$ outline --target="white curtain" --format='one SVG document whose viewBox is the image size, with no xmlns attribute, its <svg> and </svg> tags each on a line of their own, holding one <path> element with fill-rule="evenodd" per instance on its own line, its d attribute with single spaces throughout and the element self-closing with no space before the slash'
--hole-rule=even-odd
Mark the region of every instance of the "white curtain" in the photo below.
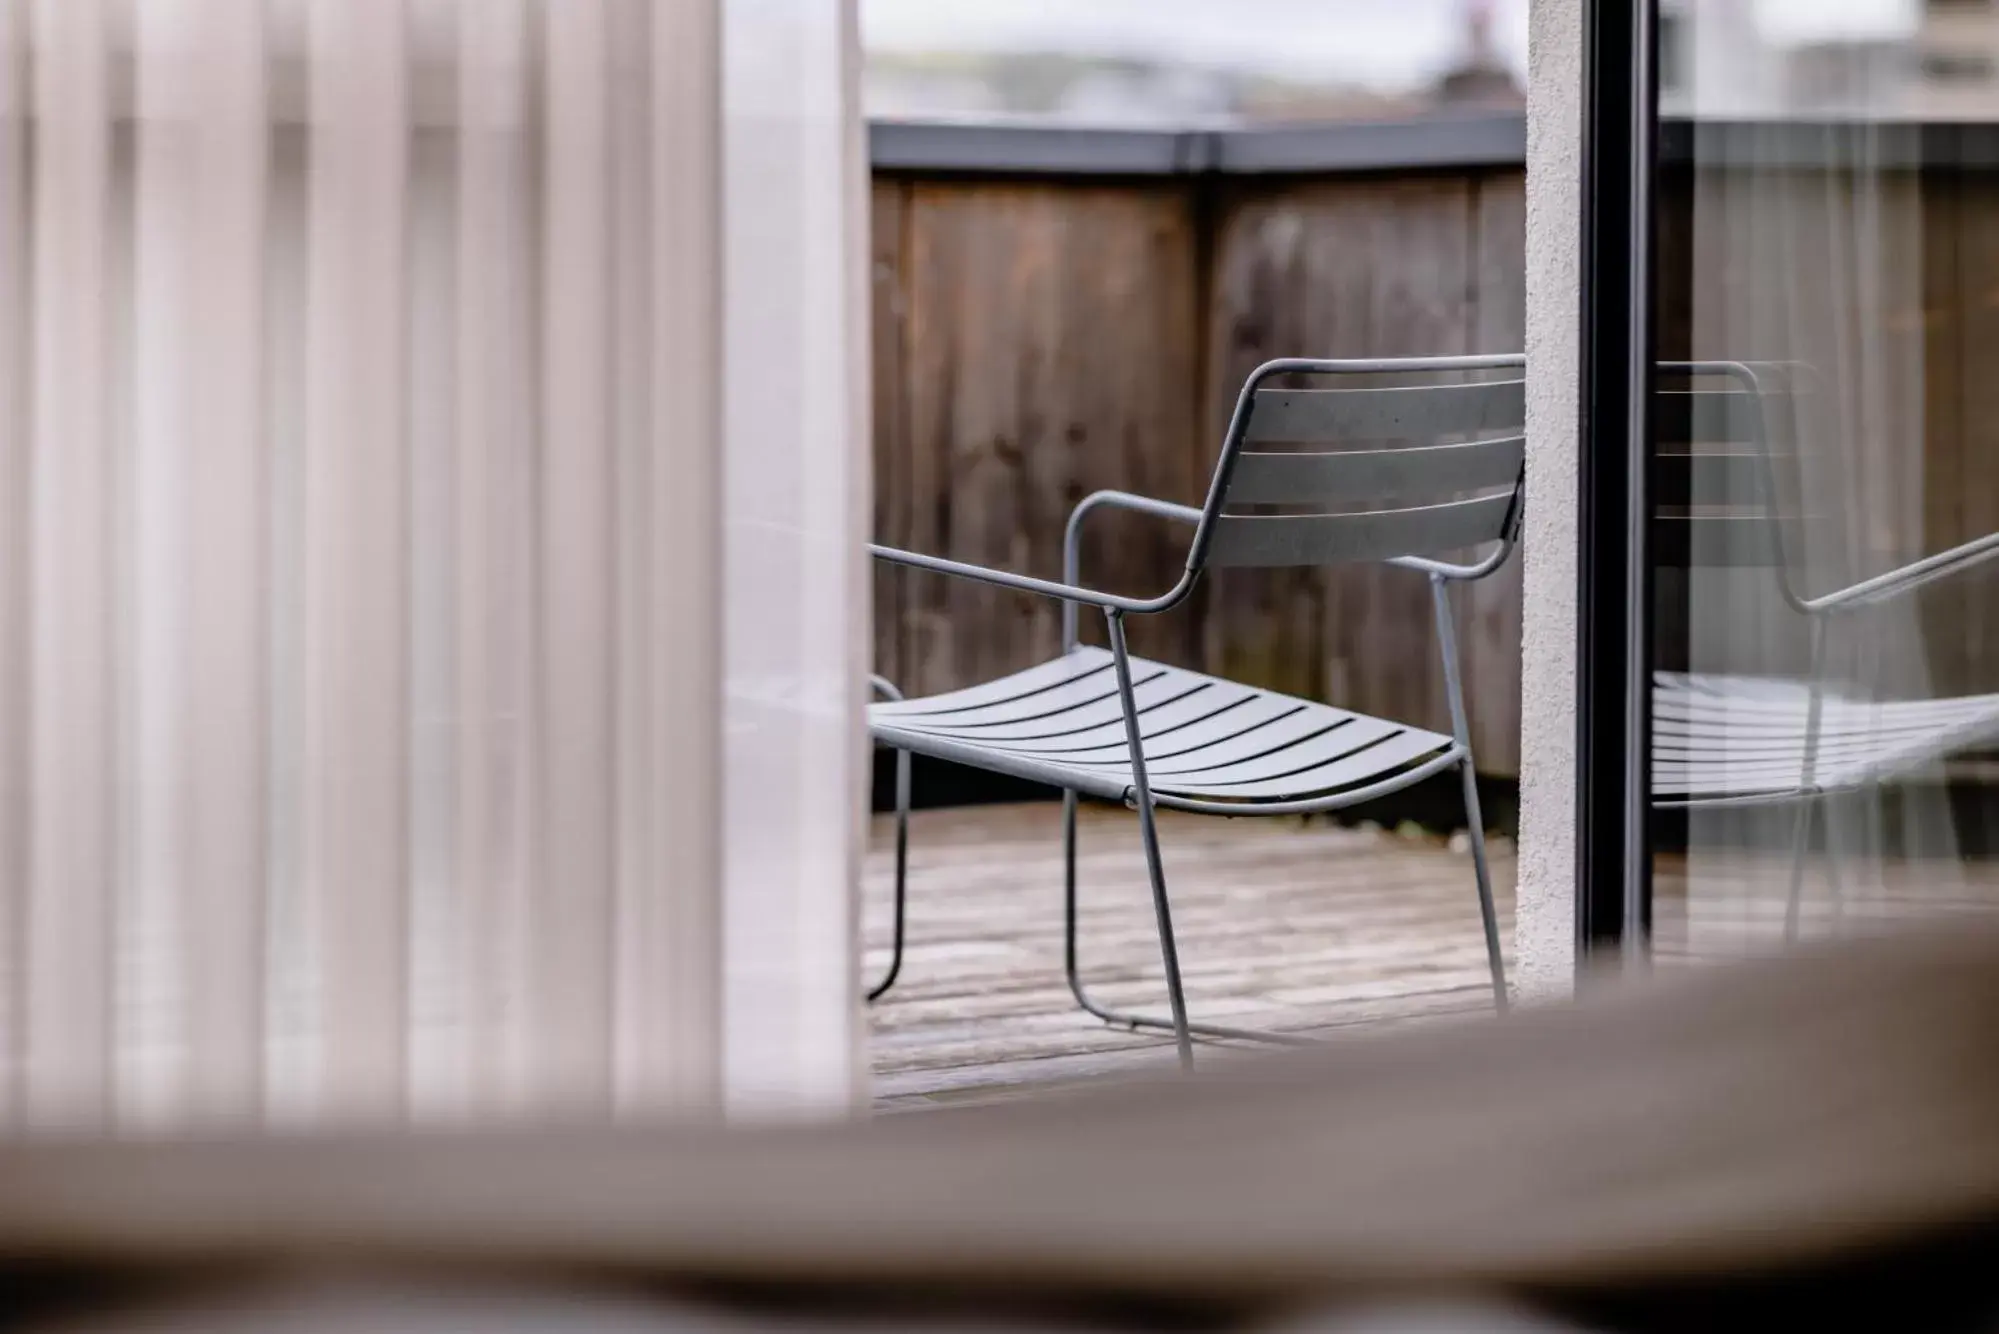
<svg viewBox="0 0 1999 1334">
<path fill-rule="evenodd" d="M 865 824 L 864 781 L 870 750 L 861 718 L 872 640 L 866 543 L 870 524 L 868 158 L 858 107 L 858 31 L 853 0 L 728 0 L 724 7 L 725 94 L 727 722 L 726 1079 L 729 1106 L 736 1115 L 784 1114 L 848 1106 L 865 1086 L 857 989 L 859 947 L 856 897 Z"/>
<path fill-rule="evenodd" d="M 723 441 L 723 77 L 721 0 L 0 0 L 0 992 L 1 1114 L 17 1127 L 646 1115 L 721 1105 L 730 1032 L 750 1021 L 723 1004 L 727 968 L 782 970 L 756 1048 L 773 1061 L 813 1044 L 813 1073 L 749 1062 L 729 1077 L 795 1100 L 844 1106 L 856 1089 L 849 924 L 862 748 L 852 722 L 866 625 L 845 506 L 866 479 L 848 387 L 853 294 L 834 292 L 807 324 L 835 335 L 785 417 L 725 425 L 765 477 L 818 472 L 834 514 L 783 567 L 724 573 L 723 530 L 743 516 Z M 854 163 L 775 165 L 797 218 L 762 244 L 804 275 L 844 274 L 856 233 L 799 234 Z M 851 17 L 837 0 L 787 8 L 832 82 L 791 123 L 848 125 Z M 776 868 L 735 855 L 755 824 L 724 805 L 757 765 L 784 770 L 773 818 L 811 818 Z M 725 884 L 803 932 L 773 964 L 756 944 L 724 950 Z M 722 611 L 782 579 L 771 616 L 836 618 L 757 653 Z M 729 311 L 779 299 L 781 278 L 730 270 Z M 737 737 L 745 696 L 775 682 L 763 733 Z M 768 735 L 789 714 L 819 723 Z"/>
</svg>

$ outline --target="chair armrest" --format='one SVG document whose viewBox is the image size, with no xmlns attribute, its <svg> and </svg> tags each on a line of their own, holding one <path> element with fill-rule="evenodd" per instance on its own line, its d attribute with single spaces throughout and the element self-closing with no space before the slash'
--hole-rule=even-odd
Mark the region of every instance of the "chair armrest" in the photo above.
<svg viewBox="0 0 1999 1334">
<path fill-rule="evenodd" d="M 1935 580 L 1973 568 L 1999 555 L 1999 533 L 1993 533 L 1834 592 L 1801 602 L 1805 611 L 1813 613 L 1831 612 L 1878 602 L 1906 593 Z"/>
<path fill-rule="evenodd" d="M 1185 576 L 1170 592 L 1155 598 L 1142 599 L 1107 593 L 1071 584 L 1045 580 L 914 552 L 870 544 L 868 550 L 875 558 L 936 573 L 968 579 L 1018 591 L 1038 594 L 1059 600 L 1069 606 L 1080 604 L 1094 606 L 1107 611 L 1142 614 L 1166 610 L 1183 598 L 1192 581 Z"/>
<path fill-rule="evenodd" d="M 1080 538 L 1083 519 L 1099 508 L 1116 508 L 1170 519 L 1196 526 L 1204 515 L 1199 508 L 1116 490 L 1101 490 L 1084 497 L 1072 510 L 1065 528 L 1063 579 L 1072 584 L 1080 582 Z M 1063 606 L 1062 642 L 1065 653 L 1077 643 L 1077 619 L 1073 602 Z M 1191 579 L 1183 578 L 1178 592 L 1191 586 Z"/>
<path fill-rule="evenodd" d="M 1390 557 L 1381 562 L 1390 566 L 1414 571 L 1450 581 L 1475 581 L 1484 578 L 1500 568 L 1511 554 L 1513 543 L 1510 538 L 1505 540 L 1481 561 L 1467 565 L 1435 560 L 1431 558 L 1419 556 Z"/>
</svg>

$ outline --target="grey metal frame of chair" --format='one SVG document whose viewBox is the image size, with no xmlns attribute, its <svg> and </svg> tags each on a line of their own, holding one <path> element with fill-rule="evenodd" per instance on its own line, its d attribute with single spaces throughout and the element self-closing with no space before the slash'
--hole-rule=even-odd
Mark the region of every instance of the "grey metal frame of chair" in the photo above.
<svg viewBox="0 0 1999 1334">
<path fill-rule="evenodd" d="M 1307 391 L 1261 388 L 1272 377 L 1447 375 L 1524 369 L 1519 355 L 1365 360 L 1281 359 L 1257 367 L 1238 395 L 1204 506 L 1196 508 L 1118 491 L 1097 492 L 1078 504 L 1067 525 L 1063 581 L 1057 582 L 876 545 L 875 558 L 1062 601 L 1064 658 L 1078 646 L 1077 608 L 1094 607 L 1105 615 L 1123 735 L 1116 782 L 1078 775 L 1078 767 L 921 735 L 870 716 L 876 742 L 1049 783 L 1064 789 L 1066 964 L 1070 987 L 1082 1008 L 1111 1024 L 1173 1032 L 1182 1065 L 1192 1065 L 1192 1037 L 1297 1042 L 1297 1036 L 1189 1022 L 1155 817 L 1156 807 L 1227 816 L 1328 812 L 1388 794 L 1455 766 L 1460 771 L 1495 1005 L 1504 1011 L 1507 993 L 1449 594 L 1450 584 L 1484 578 L 1502 566 L 1517 542 L 1524 479 L 1524 412 L 1521 380 Z M 1236 800 L 1155 790 L 1143 739 L 1126 636 L 1127 617 L 1162 613 L 1182 604 L 1207 568 L 1298 566 L 1375 561 L 1422 573 L 1429 578 L 1453 728 L 1428 757 L 1339 792 L 1304 790 L 1289 799 Z M 1138 811 L 1171 1017 L 1122 1012 L 1097 1003 L 1082 983 L 1077 959 L 1076 818 L 1078 795 L 1114 795 Z M 1153 598 L 1129 597 L 1081 585 L 1078 564 L 1081 526 L 1090 513 L 1118 508 L 1194 526 L 1184 570 L 1173 587 Z M 899 816 L 895 952 L 886 977 L 869 992 L 871 1000 L 887 990 L 901 969 L 906 783 Z M 1310 445 L 1417 439 L 1432 442 L 1395 448 L 1246 452 L 1243 446 L 1266 441 Z M 1490 494 L 1409 508 L 1330 511 L 1331 507 L 1475 492 Z M 1487 555 L 1471 564 L 1436 559 L 1436 553 L 1491 546 Z M 1310 513 L 1228 513 L 1231 506 L 1311 508 Z M 1441 437 L 1476 436 L 1495 429 L 1512 432 L 1504 437 L 1435 444 Z"/>
<path fill-rule="evenodd" d="M 898 749 L 895 753 L 895 814 L 893 933 L 891 964 L 882 979 L 868 990 L 865 998 L 871 1003 L 891 989 L 898 977 L 902 966 L 905 940 L 908 835 L 909 810 L 911 798 L 911 757 L 909 751 Z M 905 696 L 894 684 L 878 674 L 871 674 L 870 685 L 875 693 L 892 702 L 901 702 Z"/>
<path fill-rule="evenodd" d="M 1715 361 L 1660 363 L 1659 370 L 1668 375 L 1729 379 L 1741 388 L 1696 395 L 1688 416 L 1730 443 L 1750 443 L 1751 482 L 1764 514 L 1748 544 L 1728 538 L 1704 541 L 1704 530 L 1740 525 L 1692 514 L 1685 519 L 1689 565 L 1770 567 L 1784 602 L 1807 621 L 1809 638 L 1807 697 L 1798 783 L 1774 790 L 1720 795 L 1687 795 L 1653 799 L 1658 808 L 1714 809 L 1797 803 L 1785 921 L 1786 940 L 1795 940 L 1799 931 L 1804 870 L 1814 825 L 1827 801 L 1844 792 L 1870 788 L 1894 774 L 1873 773 L 1857 780 L 1829 784 L 1818 772 L 1820 734 L 1824 724 L 1826 644 L 1830 626 L 1835 619 L 1907 594 L 1936 580 L 1972 569 L 1999 554 L 1999 533 L 1989 534 L 1884 573 L 1817 596 L 1806 596 L 1792 580 L 1797 564 L 1786 540 L 1766 406 L 1786 390 L 1766 382 L 1810 371 L 1802 366 Z M 1688 453 L 1689 493 L 1699 494 L 1703 468 L 1734 470 L 1740 455 L 1709 457 Z M 1830 857 L 1827 871 L 1835 894 L 1840 893 L 1836 857 Z M 1713 490 L 1726 495 L 1734 478 L 1717 476 Z M 1737 415 L 1733 399 L 1744 399 L 1749 411 Z"/>
</svg>

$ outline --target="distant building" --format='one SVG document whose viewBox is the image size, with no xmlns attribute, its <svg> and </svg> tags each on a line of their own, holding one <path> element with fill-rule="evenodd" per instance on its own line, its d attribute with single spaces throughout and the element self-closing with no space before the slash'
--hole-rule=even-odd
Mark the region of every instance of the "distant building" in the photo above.
<svg viewBox="0 0 1999 1334">
<path fill-rule="evenodd" d="M 1467 0 L 1464 8 L 1466 29 L 1464 49 L 1458 61 L 1439 78 L 1434 89 L 1434 104 L 1454 109 L 1475 108 L 1508 109 L 1524 107 L 1525 97 L 1513 74 L 1500 57 L 1493 36 L 1494 15 L 1491 0 Z"/>
<path fill-rule="evenodd" d="M 1864 115 L 1871 118 L 1999 120 L 1999 4 L 1991 0 L 1872 0 L 1848 4 L 1809 3 L 1805 0 L 1661 0 L 1659 67 L 1661 110 L 1668 116 L 1734 117 Z"/>
</svg>

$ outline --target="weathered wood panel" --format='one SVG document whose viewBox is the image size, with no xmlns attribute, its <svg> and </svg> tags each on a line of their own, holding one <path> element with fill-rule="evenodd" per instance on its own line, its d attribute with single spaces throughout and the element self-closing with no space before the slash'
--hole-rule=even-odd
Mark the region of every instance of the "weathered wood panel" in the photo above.
<svg viewBox="0 0 1999 1334">
<path fill-rule="evenodd" d="M 1318 822 L 1208 819 L 1166 812 L 1162 819 L 1189 1010 L 1202 1020 L 1333 1036 L 1353 1026 L 1491 1015 L 1492 998 L 1469 856 L 1432 839 Z M 894 988 L 868 1011 L 877 1104 L 907 1107 L 990 1098 L 1104 1074 L 1173 1065 L 1171 1036 L 1108 1027 L 1079 1010 L 1063 979 L 1060 844 L 1056 815 L 1046 804 L 918 812 L 910 839 L 909 909 L 904 967 Z M 1080 960 L 1090 987 L 1103 1002 L 1142 1012 L 1163 1012 L 1164 981 L 1136 822 L 1127 811 L 1085 806 L 1080 833 Z M 891 953 L 893 865 L 891 824 L 877 817 L 864 879 L 865 977 L 882 977 Z M 1503 940 L 1510 940 L 1515 856 L 1510 842 L 1499 839 L 1491 852 Z M 1227 1047 L 1203 1046 L 1203 1064 L 1227 1059 Z"/>
<path fill-rule="evenodd" d="M 1331 181 L 1245 188 L 1224 204 L 1214 288 L 1211 427 L 1218 435 L 1236 387 L 1257 363 L 1283 355 L 1350 357 L 1464 351 L 1470 338 L 1472 185 L 1463 178 L 1441 176 L 1398 180 Z M 1435 673 L 1427 586 L 1420 576 L 1368 565 L 1294 571 L 1232 571 L 1216 576 L 1206 645 L 1211 669 L 1430 726 L 1448 723 Z"/>
<path fill-rule="evenodd" d="M 1922 353 L 1919 415 L 1903 438 L 1921 442 L 1920 460 L 1911 469 L 1919 486 L 1920 531 L 1914 535 L 1918 556 L 1924 547 L 1941 550 L 1962 539 L 1961 504 L 1966 495 L 1965 481 L 1967 432 L 1977 430 L 1966 414 L 1978 397 L 1977 383 L 1990 378 L 1974 373 L 1967 379 L 1963 355 L 1969 315 L 1963 300 L 1963 258 L 1979 244 L 1977 236 L 1964 234 L 1959 184 L 1949 177 L 1930 181 L 1921 196 L 1922 294 L 1920 316 L 1901 321 L 1914 331 Z M 1946 644 L 1961 631 L 1969 632 L 1978 610 L 1974 589 L 1961 582 L 1922 597 L 1919 608 L 1923 645 Z M 1963 680 L 1915 682 L 1916 688 L 1966 689 Z M 1949 654 L 1963 665 L 1969 654 Z"/>
<path fill-rule="evenodd" d="M 1524 562 L 1516 556 L 1490 578 L 1469 586 L 1459 606 L 1472 738 L 1480 767 L 1488 773 L 1510 775 L 1517 773 L 1520 742 L 1521 622 Z M 1526 299 L 1524 176 L 1509 173 L 1487 175 L 1478 182 L 1474 278 L 1476 284 L 1472 347 L 1483 352 L 1523 347 Z"/>
<path fill-rule="evenodd" d="M 921 180 L 877 185 L 876 218 L 900 216 L 900 237 L 892 257 L 878 240 L 877 261 L 896 264 L 897 281 L 878 285 L 876 312 L 895 311 L 899 384 L 877 389 L 876 408 L 892 426 L 877 442 L 880 537 L 892 544 L 1046 576 L 1060 573 L 1064 524 L 1073 504 L 1093 489 L 1119 487 L 1176 499 L 1196 498 L 1195 231 L 1192 199 L 1172 185 L 967 184 Z M 888 582 L 876 615 L 896 636 L 881 654 L 903 688 L 930 692 L 1021 667 L 1058 650 L 1059 606 L 972 583 L 910 572 Z M 1084 567 L 1092 583 L 1135 592 L 1163 592 L 1184 556 L 1185 532 L 1113 514 L 1094 527 L 1084 548 Z M 1184 615 L 1133 625 L 1135 650 L 1185 662 L 1191 624 Z"/>
<path fill-rule="evenodd" d="M 1999 221 L 1999 180 L 1988 174 L 1962 175 L 1953 182 L 1957 194 L 1956 309 L 1959 313 L 1956 362 L 1960 369 L 1960 433 L 1956 442 L 1960 461 L 1955 490 L 1960 504 L 1953 541 L 1964 541 L 1999 530 L 1999 372 Z M 1938 653 L 1959 660 L 1958 676 L 1939 685 L 1957 691 L 1999 691 L 1999 572 L 1988 567 L 1984 573 L 1959 581 L 1961 653 Z"/>
<path fill-rule="evenodd" d="M 914 505 L 908 461 L 907 376 L 905 367 L 906 283 L 902 264 L 908 213 L 908 185 L 888 178 L 874 182 L 871 199 L 871 296 L 873 475 L 873 534 L 879 542 L 897 543 L 910 532 Z M 894 681 L 907 681 L 910 671 L 902 606 L 910 571 L 878 560 L 873 563 L 873 669 Z"/>
<path fill-rule="evenodd" d="M 1242 188 L 1222 201 L 1209 333 L 1209 433 L 1217 442 L 1236 388 L 1256 363 L 1280 355 L 1353 357 L 1517 351 L 1523 335 L 1523 186 L 1518 172 L 1272 183 Z M 1204 650 L 1212 670 L 1445 730 L 1449 729 L 1427 585 L 1419 576 L 1383 567 L 1355 566 L 1306 571 L 1230 572 L 1214 579 L 1204 623 Z M 1518 574 L 1513 570 L 1458 597 L 1475 750 L 1487 772 L 1511 774 L 1518 756 Z"/>
</svg>

